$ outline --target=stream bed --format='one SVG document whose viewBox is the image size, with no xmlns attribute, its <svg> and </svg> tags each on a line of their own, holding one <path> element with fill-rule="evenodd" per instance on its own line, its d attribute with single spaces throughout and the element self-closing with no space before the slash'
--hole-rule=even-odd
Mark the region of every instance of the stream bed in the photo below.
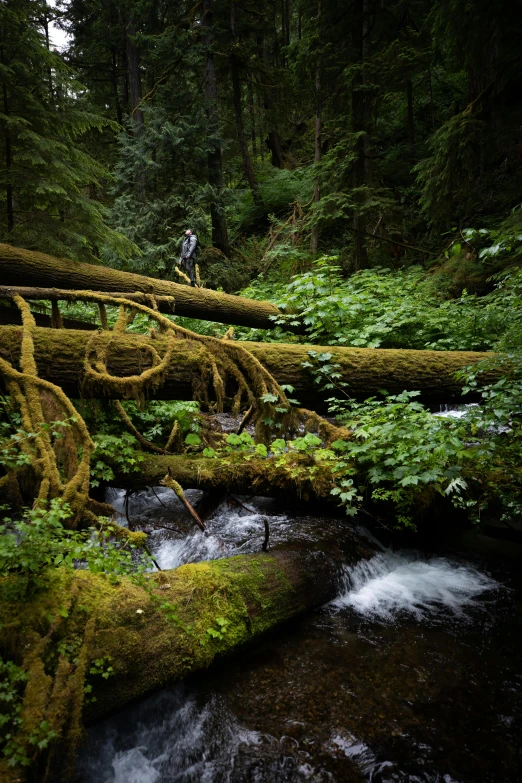
<svg viewBox="0 0 522 783">
<path fill-rule="evenodd" d="M 353 526 L 351 534 L 369 548 L 367 558 L 343 565 L 337 597 L 331 604 L 291 622 L 264 639 L 178 685 L 163 690 L 91 728 L 78 763 L 77 783 L 241 783 L 299 783 L 303 781 L 394 781 L 446 783 L 522 781 L 522 617 L 520 568 L 512 558 L 490 560 L 462 551 L 461 545 L 441 546 L 437 552 L 387 549 L 366 532 Z M 256 498 L 239 505 L 222 504 L 208 522 L 210 535 L 194 532 L 170 491 L 160 488 L 135 495 L 128 505 L 129 517 L 143 528 L 161 524 L 149 537 L 155 557 L 162 568 L 174 568 L 182 563 L 261 550 L 266 517 L 271 531 L 270 545 L 306 546 L 320 530 L 326 546 L 335 546 L 349 522 L 292 513 L 274 501 Z M 123 494 L 113 489 L 110 502 L 123 510 Z"/>
</svg>

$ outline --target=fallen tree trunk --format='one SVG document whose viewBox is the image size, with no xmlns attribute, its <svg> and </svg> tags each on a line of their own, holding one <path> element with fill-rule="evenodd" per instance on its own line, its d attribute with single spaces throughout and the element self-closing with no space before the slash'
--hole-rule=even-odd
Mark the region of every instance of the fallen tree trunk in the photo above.
<svg viewBox="0 0 522 783">
<path fill-rule="evenodd" d="M 246 555 L 188 565 L 149 576 L 142 585 L 123 577 L 115 582 L 84 570 L 52 570 L 48 586 L 19 601 L 6 599 L 0 603 L 3 649 L 20 651 L 16 663 L 24 668 L 27 679 L 15 741 L 22 750 L 27 746 L 32 763 L 45 768 L 46 760 L 38 757 L 31 740 L 42 725 L 56 733 L 54 744 L 63 738 L 66 750 L 78 741 L 78 727 L 74 723 L 75 716 L 89 723 L 153 691 L 210 665 L 212 661 L 298 614 L 329 601 L 335 594 L 342 550 L 338 545 L 330 557 L 320 551 L 284 550 L 268 554 Z M 348 532 L 342 546 L 350 548 L 350 561 L 374 554 L 371 546 Z M 0 763 L 0 779 L 11 782 L 25 780 L 23 767 L 10 768 L 5 758 Z M 68 729 L 66 716 L 71 714 L 72 726 Z M 92 691 L 86 704 L 82 694 Z M 38 769 L 29 770 L 33 780 Z"/>
<path fill-rule="evenodd" d="M 255 495 L 288 499 L 320 499 L 338 508 L 338 500 L 329 493 L 335 484 L 331 468 L 327 465 L 316 464 L 312 482 L 306 476 L 305 470 L 296 478 L 291 478 L 289 466 L 278 465 L 279 457 L 244 459 L 242 455 L 225 459 L 209 458 L 185 455 L 160 455 L 141 453 L 139 457 L 139 468 L 133 473 L 118 473 L 115 469 L 115 477 L 110 483 L 115 487 L 135 490 L 152 486 L 158 486 L 166 475 L 170 475 L 185 489 L 198 489 L 206 492 L 218 489 L 225 493 L 244 495 Z M 296 453 L 294 457 L 297 462 L 307 463 L 306 458 Z"/>
<path fill-rule="evenodd" d="M 252 300 L 203 288 L 193 288 L 166 280 L 157 279 L 106 267 L 77 262 L 19 248 L 0 243 L 0 279 L 4 286 L 29 286 L 47 288 L 54 287 L 68 289 L 110 292 L 141 292 L 160 296 L 175 297 L 175 314 L 189 317 L 235 325 L 266 329 L 272 329 L 274 324 L 270 317 L 280 315 L 280 310 L 271 303 Z M 157 305 L 162 312 L 172 313 L 172 304 L 160 301 Z"/>
<path fill-rule="evenodd" d="M 345 391 L 354 399 L 363 399 L 386 389 L 391 395 L 406 390 L 418 390 L 422 401 L 431 406 L 461 399 L 462 383 L 455 379 L 455 372 L 493 355 L 485 353 L 325 347 L 271 343 L 239 343 L 247 348 L 280 383 L 295 387 L 292 395 L 305 407 L 318 411 L 326 409 L 324 398 L 332 395 L 332 390 L 323 395 L 317 389 L 312 374 L 301 365 L 309 358 L 308 351 L 328 351 L 333 357 L 331 361 L 339 364 L 340 381 L 346 384 Z M 80 331 L 37 328 L 34 335 L 35 353 L 39 376 L 60 386 L 70 396 L 110 397 L 111 393 L 101 388 L 82 389 L 83 364 L 89 333 Z M 201 378 L 201 373 L 211 373 L 206 349 L 196 341 L 180 339 L 175 341 L 172 358 L 164 384 L 157 389 L 154 395 L 157 399 L 192 399 L 194 386 Z M 153 346 L 162 354 L 166 349 L 166 338 L 160 335 L 154 338 L 144 335 L 118 334 L 111 343 L 108 354 L 108 367 L 111 373 L 124 377 L 140 373 L 150 365 L 150 352 L 146 346 Z M 14 327 L 0 327 L 0 356 L 18 364 L 21 348 L 21 329 Z M 498 377 L 493 370 L 484 375 L 484 380 L 490 381 Z M 465 401 L 472 401 L 472 396 L 468 395 Z"/>
</svg>

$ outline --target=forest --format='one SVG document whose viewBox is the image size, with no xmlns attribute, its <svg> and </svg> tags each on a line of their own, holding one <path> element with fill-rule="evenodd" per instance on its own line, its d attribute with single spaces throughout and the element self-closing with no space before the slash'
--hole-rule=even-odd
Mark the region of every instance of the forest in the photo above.
<svg viewBox="0 0 522 783">
<path fill-rule="evenodd" d="M 502 783 L 521 780 L 522 490 L 522 6 L 520 0 L 177 0 L 0 0 L 0 783 L 158 783 L 174 781 L 289 783 L 334 781 Z"/>
</svg>

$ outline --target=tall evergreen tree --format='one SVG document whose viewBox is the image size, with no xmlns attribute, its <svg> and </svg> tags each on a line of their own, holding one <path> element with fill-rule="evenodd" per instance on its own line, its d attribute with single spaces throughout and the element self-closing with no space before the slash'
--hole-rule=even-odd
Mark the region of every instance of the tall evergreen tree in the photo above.
<svg viewBox="0 0 522 783">
<path fill-rule="evenodd" d="M 0 240 L 65 256 L 93 259 L 105 247 L 111 247 L 113 252 L 124 255 L 132 250 L 131 244 L 106 224 L 104 205 L 90 197 L 90 192 L 107 173 L 104 167 L 82 149 L 81 142 L 86 133 L 102 130 L 108 122 L 90 109 L 85 99 L 84 90 L 60 56 L 48 49 L 43 30 L 48 9 L 44 0 L 6 0 L 0 7 L 0 78 L 2 86 L 2 104 L 0 116 L 1 152 L 3 158 L 0 176 L 0 192 L 4 207 L 0 215 Z"/>
</svg>

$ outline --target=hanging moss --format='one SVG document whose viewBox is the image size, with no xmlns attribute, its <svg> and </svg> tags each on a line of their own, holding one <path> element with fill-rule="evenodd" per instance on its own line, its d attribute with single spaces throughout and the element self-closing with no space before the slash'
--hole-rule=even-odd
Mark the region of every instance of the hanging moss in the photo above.
<svg viewBox="0 0 522 783">
<path fill-rule="evenodd" d="M 177 338 L 190 339 L 202 346 L 205 359 L 200 376 L 200 399 L 208 402 L 210 382 L 218 411 L 223 409 L 227 379 L 232 377 L 237 385 L 233 408 L 239 411 L 244 397 L 253 412 L 259 437 L 267 437 L 270 431 L 265 422 L 274 414 L 274 405 L 262 399 L 266 397 L 288 407 L 284 392 L 272 376 L 245 347 L 232 342 L 195 334 L 179 326 L 160 314 L 155 299 L 151 297 L 151 307 L 119 297 L 90 292 L 73 292 L 78 299 L 97 302 L 99 306 L 114 305 L 119 306 L 119 316 L 112 331 L 103 330 L 95 332 L 90 336 L 85 349 L 83 388 L 98 386 L 109 392 L 143 401 L 147 393 L 155 391 L 163 382 L 171 361 Z M 36 503 L 41 503 L 60 496 L 72 506 L 77 519 L 92 519 L 88 496 L 90 455 L 93 445 L 84 422 L 61 390 L 38 378 L 33 336 L 36 325 L 26 301 L 17 294 L 12 297 L 20 310 L 23 324 L 20 359 L 21 373 L 3 359 L 1 367 L 13 399 L 20 409 L 26 431 L 34 434 L 37 454 L 32 461 L 40 482 Z M 135 375 L 120 377 L 108 371 L 108 358 L 110 345 L 122 338 L 138 311 L 145 314 L 167 334 L 163 355 L 151 344 L 146 346 L 152 365 Z M 41 404 L 42 387 L 45 383 L 54 396 L 54 412 L 67 414 L 74 420 L 77 450 L 80 455 L 76 469 L 65 484 L 62 480 L 54 449 L 47 429 L 43 426 L 46 421 Z M 132 431 L 143 447 L 155 450 L 154 446 L 137 431 L 122 406 L 117 402 L 116 407 L 126 427 Z M 282 420 L 287 425 L 296 414 L 291 413 Z M 174 431 L 168 441 L 172 445 L 177 437 Z"/>
</svg>

